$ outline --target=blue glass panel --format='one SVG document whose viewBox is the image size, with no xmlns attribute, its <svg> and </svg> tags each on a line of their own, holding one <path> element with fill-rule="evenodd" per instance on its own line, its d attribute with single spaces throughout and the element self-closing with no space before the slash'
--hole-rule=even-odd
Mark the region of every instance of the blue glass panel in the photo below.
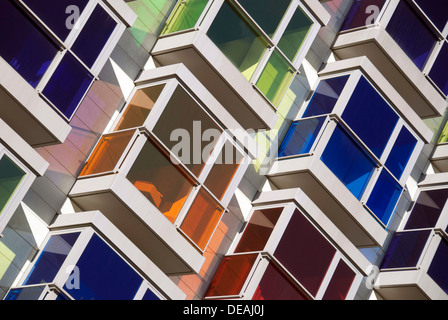
<svg viewBox="0 0 448 320">
<path fill-rule="evenodd" d="M 283 157 L 291 155 L 295 155 L 304 154 L 309 152 L 326 118 L 327 117 L 320 117 L 314 118 L 301 120 L 293 122 L 290 127 L 279 149 L 278 157 Z"/>
<path fill-rule="evenodd" d="M 400 232 L 395 233 L 388 248 L 380 268 L 391 268 L 414 267 L 416 266 L 429 235 L 431 231 L 429 230 L 420 230 L 422 231 Z"/>
<path fill-rule="evenodd" d="M 441 32 L 444 28 L 448 20 L 448 9 L 447 11 L 448 1 L 446 0 L 414 0 L 418 5 L 425 13 Z"/>
<path fill-rule="evenodd" d="M 70 119 L 89 87 L 93 80 L 93 76 L 68 52 L 67 52 L 54 73 L 43 91 L 44 96 L 50 100 L 63 115 Z"/>
<path fill-rule="evenodd" d="M 428 270 L 428 275 L 441 287 L 444 292 L 448 294 L 448 278 L 447 274 L 448 264 L 448 244 L 445 239 L 442 239 L 432 261 L 430 266 Z"/>
<path fill-rule="evenodd" d="M 92 67 L 108 40 L 115 28 L 117 24 L 115 21 L 101 6 L 97 5 L 72 47 L 72 51 L 89 67 Z"/>
<path fill-rule="evenodd" d="M 44 283 L 51 283 L 59 270 L 77 239 L 80 233 L 71 233 L 69 234 L 55 235 L 50 237 L 50 238 L 24 283 L 26 285 Z"/>
<path fill-rule="evenodd" d="M 353 3 L 351 8 L 345 19 L 343 24 L 340 30 L 342 31 L 360 27 L 370 25 L 374 23 L 377 16 L 375 16 L 376 12 L 370 8 L 378 8 L 378 14 L 382 8 L 386 0 L 355 0 Z"/>
<path fill-rule="evenodd" d="M 39 298 L 46 286 L 42 286 L 36 286 L 20 288 L 12 288 L 8 293 L 4 299 L 5 300 L 38 300 Z"/>
<path fill-rule="evenodd" d="M 407 55 L 421 71 L 422 70 L 431 51 L 438 40 L 436 36 L 425 23 L 422 19 L 407 2 L 402 0 L 398 5 L 391 19 L 386 28 L 386 30 Z"/>
<path fill-rule="evenodd" d="M 328 114 L 332 111 L 349 77 L 348 75 L 329 79 L 322 80 L 319 84 L 309 103 L 307 108 L 303 116 L 303 118 L 317 115 Z"/>
<path fill-rule="evenodd" d="M 74 16 L 72 15 L 78 12 L 72 11 L 70 6 L 76 6 L 79 10 L 79 14 L 81 14 L 89 0 L 45 0 L 44 4 L 42 0 L 22 0 L 61 40 L 65 40 L 74 24 Z"/>
<path fill-rule="evenodd" d="M 375 163 L 361 147 L 343 130 L 339 124 L 335 129 L 321 157 L 321 159 L 326 165 L 345 185 L 352 193 L 356 197 L 360 199 L 371 176 L 376 166 Z"/>
<path fill-rule="evenodd" d="M 148 289 L 145 293 L 143 297 L 142 296 L 142 300 L 160 300 L 152 291 Z"/>
<path fill-rule="evenodd" d="M 381 221 L 386 225 L 387 225 L 395 207 L 400 196 L 402 191 L 401 187 L 386 170 L 382 170 L 382 171 L 371 193 L 367 202 L 367 206 L 377 217 Z"/>
<path fill-rule="evenodd" d="M 444 42 L 443 46 L 436 59 L 429 73 L 429 76 L 432 80 L 445 95 L 448 95 L 448 43 Z"/>
<path fill-rule="evenodd" d="M 36 87 L 44 74 L 47 70 L 51 62 L 58 52 L 59 48 L 43 31 L 14 4 L 6 0 L 0 1 L 0 40 L 2 44 L 0 47 L 0 56 L 26 80 L 31 86 Z"/>
<path fill-rule="evenodd" d="M 417 142 L 416 138 L 403 126 L 398 136 L 388 157 L 385 165 L 397 179 L 400 179 L 404 170 L 415 147 Z"/>
<path fill-rule="evenodd" d="M 398 120 L 398 116 L 387 103 L 365 78 L 361 77 L 341 117 L 356 134 L 379 159 Z"/>
<path fill-rule="evenodd" d="M 69 289 L 65 284 L 64 289 L 76 300 L 131 300 L 135 295 L 142 282 L 142 278 L 111 248 L 101 239 L 98 235 L 94 234 L 82 254 L 76 265 L 79 271 L 79 288 L 74 287 Z"/>
</svg>

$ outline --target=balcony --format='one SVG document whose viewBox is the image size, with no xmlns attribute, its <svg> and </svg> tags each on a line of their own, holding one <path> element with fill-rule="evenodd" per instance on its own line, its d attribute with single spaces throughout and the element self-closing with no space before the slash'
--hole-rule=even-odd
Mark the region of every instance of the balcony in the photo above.
<svg viewBox="0 0 448 320">
<path fill-rule="evenodd" d="M 60 215 L 50 227 L 50 233 L 44 241 L 40 253 L 32 262 L 25 272 L 17 287 L 11 287 L 4 300 L 166 300 L 170 299 L 177 300 L 185 300 L 185 294 L 149 259 L 127 238 L 99 211 L 86 212 Z"/>
<path fill-rule="evenodd" d="M 421 118 L 430 118 L 442 115 L 446 107 L 446 98 L 448 94 L 446 72 L 446 56 L 447 44 L 442 49 L 443 39 L 447 36 L 442 31 L 445 25 L 437 27 L 428 19 L 428 12 L 424 10 L 424 1 L 416 0 L 412 1 L 392 0 L 365 0 L 356 1 L 348 15 L 334 44 L 333 50 L 338 58 L 343 59 L 366 56 L 376 67 Z M 375 14 L 366 8 L 370 5 L 375 6 L 379 11 Z M 416 38 L 420 39 L 417 45 Z"/>
<path fill-rule="evenodd" d="M 276 110 L 297 71 L 320 26 L 328 21 L 329 15 L 318 1 L 306 1 L 307 7 L 294 0 L 282 0 L 272 7 L 267 4 L 259 7 L 266 8 L 266 12 L 255 11 L 247 1 L 229 1 L 225 0 L 207 1 L 191 0 L 177 4 L 152 52 L 155 61 L 162 66 L 182 62 L 245 129 L 271 129 L 277 120 Z"/>
<path fill-rule="evenodd" d="M 321 78 L 308 104 L 303 107 L 297 121 L 293 122 L 280 147 L 277 159 L 268 175 L 269 181 L 278 188 L 301 188 L 347 237 L 358 247 L 383 246 L 388 233 L 387 229 L 396 209 L 397 204 L 413 166 L 425 142 L 431 139 L 432 133 L 412 110 L 384 79 L 367 59 L 351 59 L 330 64 L 320 73 Z"/>
<path fill-rule="evenodd" d="M 247 224 L 239 239 L 232 247 L 229 254 L 224 257 L 213 278 L 205 295 L 205 299 L 284 300 L 302 300 L 323 299 L 336 300 L 353 299 L 368 266 L 369 262 L 314 204 L 301 189 L 289 189 L 265 192 L 255 201 Z"/>
</svg>

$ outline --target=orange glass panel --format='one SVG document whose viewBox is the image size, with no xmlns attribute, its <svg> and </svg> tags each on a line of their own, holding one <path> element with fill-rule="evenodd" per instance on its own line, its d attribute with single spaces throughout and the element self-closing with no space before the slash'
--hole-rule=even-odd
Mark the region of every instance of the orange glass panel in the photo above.
<svg viewBox="0 0 448 320">
<path fill-rule="evenodd" d="M 259 210 L 255 210 L 235 250 L 235 253 L 241 252 L 258 251 L 262 251 L 266 244 L 279 217 L 283 210 L 283 207 L 275 208 Z"/>
<path fill-rule="evenodd" d="M 258 254 L 244 254 L 242 255 L 237 255 L 224 257 L 210 284 L 210 285 L 205 294 L 205 297 L 232 296 L 240 294 L 240 293 Z"/>
<path fill-rule="evenodd" d="M 244 156 L 239 152 L 236 149 L 230 142 L 226 142 L 207 177 L 205 184 L 208 188 L 218 199 L 222 199 L 226 191 L 241 163 Z"/>
<path fill-rule="evenodd" d="M 163 89 L 165 85 L 164 84 L 151 87 L 144 88 L 136 91 L 136 92 L 125 112 L 122 116 L 120 120 L 115 129 L 115 131 L 136 127 L 141 126 L 149 114 Z"/>
<path fill-rule="evenodd" d="M 111 134 L 103 135 L 86 163 L 80 174 L 82 176 L 113 171 L 126 148 L 129 144 L 135 130 L 129 130 Z"/>
<path fill-rule="evenodd" d="M 193 187 L 193 182 L 189 179 L 181 172 L 179 167 L 172 164 L 167 156 L 149 140 L 145 144 L 142 149 L 127 175 L 127 179 L 140 191 L 144 194 L 147 199 L 153 204 L 172 222 L 174 222 Z"/>
<path fill-rule="evenodd" d="M 189 210 L 180 227 L 183 232 L 201 249 L 204 250 L 217 225 L 219 222 L 224 210 L 219 204 L 205 189 L 201 188 L 198 193 Z"/>
</svg>

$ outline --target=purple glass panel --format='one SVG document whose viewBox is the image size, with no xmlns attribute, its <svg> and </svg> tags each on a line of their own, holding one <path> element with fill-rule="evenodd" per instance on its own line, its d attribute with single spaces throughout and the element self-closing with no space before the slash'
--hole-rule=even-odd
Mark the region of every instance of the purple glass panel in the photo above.
<svg viewBox="0 0 448 320">
<path fill-rule="evenodd" d="M 440 215 L 442 209 L 446 202 L 448 198 L 448 189 L 440 189 L 436 190 L 422 191 L 419 196 L 413 208 L 409 218 L 406 224 L 405 229 L 429 228 L 434 227 Z"/>
<path fill-rule="evenodd" d="M 422 251 L 427 241 L 429 235 L 431 231 L 429 230 L 423 230 L 419 231 L 397 232 L 392 239 L 381 265 L 381 269 L 390 268 L 394 268 L 415 267 L 420 257 Z"/>
<path fill-rule="evenodd" d="M 432 80 L 445 95 L 448 95 L 448 43 L 444 42 L 443 46 L 436 59 L 429 73 L 429 76 Z"/>
<path fill-rule="evenodd" d="M 347 30 L 364 26 L 370 25 L 374 23 L 384 4 L 386 0 L 355 0 L 341 28 L 341 31 Z"/>
<path fill-rule="evenodd" d="M 415 11 L 406 1 L 400 1 L 391 19 L 386 28 L 386 30 L 419 69 L 422 70 L 428 57 L 434 46 L 438 40 L 438 38 L 425 23 L 422 18 Z"/>
<path fill-rule="evenodd" d="M 446 240 L 442 239 L 432 261 L 430 266 L 428 270 L 428 274 L 448 295 L 448 277 L 447 273 L 448 267 L 448 244 Z"/>
<path fill-rule="evenodd" d="M 432 21 L 440 31 L 443 31 L 448 19 L 448 0 L 414 0 L 418 5 Z"/>
</svg>

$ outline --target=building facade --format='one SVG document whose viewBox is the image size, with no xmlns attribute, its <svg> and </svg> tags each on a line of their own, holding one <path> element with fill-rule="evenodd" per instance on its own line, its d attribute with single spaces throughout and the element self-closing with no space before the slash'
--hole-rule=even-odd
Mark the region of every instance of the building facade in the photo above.
<svg viewBox="0 0 448 320">
<path fill-rule="evenodd" d="M 446 300 L 448 296 L 448 128 L 446 111 L 448 103 L 448 2 L 437 0 L 227 0 L 4 0 L 0 5 L 0 36 L 5 44 L 0 50 L 0 294 L 3 300 L 379 300 L 412 299 Z"/>
</svg>

